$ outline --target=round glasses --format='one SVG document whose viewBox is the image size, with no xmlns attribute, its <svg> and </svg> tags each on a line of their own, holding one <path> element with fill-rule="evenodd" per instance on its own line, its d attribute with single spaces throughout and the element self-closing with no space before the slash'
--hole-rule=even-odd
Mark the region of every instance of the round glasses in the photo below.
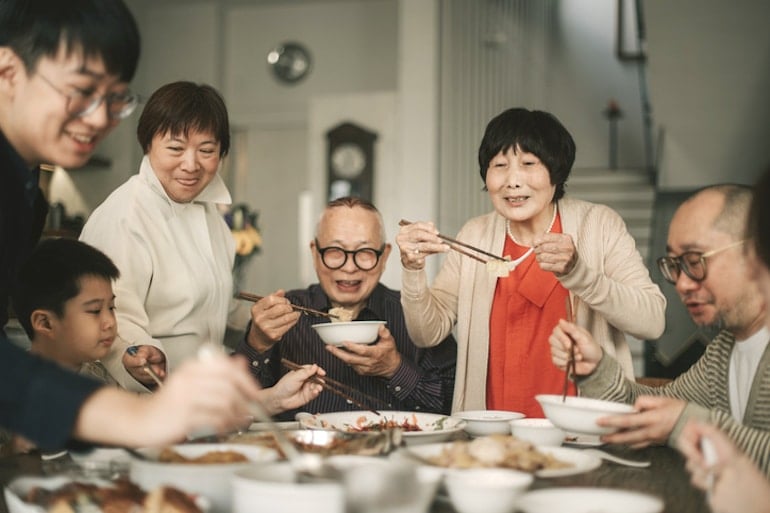
<svg viewBox="0 0 770 513">
<path fill-rule="evenodd" d="M 706 259 L 726 250 L 737 246 L 743 244 L 746 240 L 741 240 L 720 248 L 706 252 L 690 251 L 685 252 L 678 256 L 668 256 L 657 258 L 658 267 L 664 278 L 672 284 L 676 284 L 681 272 L 694 281 L 700 282 L 706 279 L 707 273 Z"/>
<path fill-rule="evenodd" d="M 96 111 L 103 101 L 106 103 L 109 117 L 111 120 L 118 121 L 128 117 L 135 109 L 139 102 L 139 96 L 129 91 L 121 93 L 112 93 L 105 95 L 97 95 L 91 91 L 74 88 L 68 93 L 63 91 L 43 75 L 38 72 L 38 76 L 54 90 L 67 99 L 67 112 L 77 117 L 85 117 Z"/>
<path fill-rule="evenodd" d="M 342 268 L 348 262 L 348 256 L 352 255 L 354 264 L 362 271 L 368 271 L 373 269 L 378 263 L 380 258 L 384 251 L 385 244 L 379 250 L 372 248 L 363 248 L 355 250 L 346 250 L 337 246 L 320 247 L 317 239 L 315 239 L 315 246 L 321 257 L 323 264 L 329 269 L 334 270 Z"/>
</svg>

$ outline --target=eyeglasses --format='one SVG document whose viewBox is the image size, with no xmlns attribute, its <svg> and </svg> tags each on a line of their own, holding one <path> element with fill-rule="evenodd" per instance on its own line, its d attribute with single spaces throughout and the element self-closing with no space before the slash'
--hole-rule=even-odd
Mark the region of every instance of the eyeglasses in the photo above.
<svg viewBox="0 0 770 513">
<path fill-rule="evenodd" d="M 379 250 L 372 248 L 363 248 L 355 250 L 346 250 L 337 246 L 320 247 L 318 240 L 315 238 L 315 246 L 321 257 L 323 264 L 328 268 L 332 270 L 340 269 L 347 263 L 349 255 L 352 255 L 354 264 L 362 271 L 368 271 L 373 269 L 378 263 L 380 258 L 384 251 L 385 243 Z"/>
<path fill-rule="evenodd" d="M 706 279 L 707 273 L 706 259 L 726 250 L 742 244 L 747 240 L 741 240 L 728 245 L 705 253 L 694 251 L 687 251 L 678 256 L 671 256 L 661 257 L 657 259 L 658 267 L 664 278 L 671 283 L 675 285 L 680 275 L 680 271 L 684 272 L 686 276 L 695 281 L 700 282 Z"/>
<path fill-rule="evenodd" d="M 122 93 L 112 93 L 105 95 L 97 95 L 90 91 L 74 88 L 68 93 L 63 91 L 43 75 L 38 72 L 38 76 L 52 88 L 67 99 L 67 112 L 77 117 L 85 117 L 95 112 L 102 102 L 106 102 L 107 106 L 108 114 L 111 120 L 119 121 L 129 116 L 134 110 L 139 102 L 139 96 L 129 91 Z"/>
</svg>

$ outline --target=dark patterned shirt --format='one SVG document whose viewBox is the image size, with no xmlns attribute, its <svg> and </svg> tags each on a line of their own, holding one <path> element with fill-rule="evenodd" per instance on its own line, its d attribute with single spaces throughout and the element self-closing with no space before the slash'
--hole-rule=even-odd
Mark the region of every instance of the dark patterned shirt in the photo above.
<svg viewBox="0 0 770 513">
<path fill-rule="evenodd" d="M 243 339 L 235 351 L 250 359 L 252 373 L 264 387 L 273 386 L 287 370 L 279 364 L 282 357 L 299 364 L 317 364 L 326 371 L 328 377 L 341 382 L 384 402 L 371 406 L 383 409 L 450 413 L 456 362 L 456 342 L 451 335 L 436 347 L 426 349 L 415 346 L 407 332 L 400 300 L 400 293 L 378 284 L 369 298 L 367 307 L 359 314 L 357 320 L 385 320 L 402 358 L 402 364 L 391 379 L 360 375 L 325 349 L 325 344 L 311 326 L 329 320 L 305 315 L 271 349 L 260 354 Z M 330 392 L 324 391 L 300 410 L 312 413 L 324 413 L 336 411 L 357 410 L 361 408 Z M 330 308 L 329 299 L 317 284 L 306 289 L 289 291 L 285 296 L 294 304 L 324 311 Z M 280 418 L 291 418 L 296 411 L 283 413 Z M 355 397 L 367 405 L 366 399 Z"/>
</svg>

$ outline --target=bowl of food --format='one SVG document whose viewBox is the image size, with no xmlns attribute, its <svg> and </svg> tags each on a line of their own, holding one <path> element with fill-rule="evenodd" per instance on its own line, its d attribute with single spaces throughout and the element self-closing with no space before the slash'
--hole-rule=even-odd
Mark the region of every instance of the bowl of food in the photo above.
<svg viewBox="0 0 770 513">
<path fill-rule="evenodd" d="M 550 420 L 542 418 L 522 418 L 510 421 L 509 425 L 512 435 L 519 439 L 524 440 L 538 446 L 559 446 L 564 442 L 565 434 L 561 429 L 553 425 Z"/>
<path fill-rule="evenodd" d="M 510 434 L 510 421 L 526 417 L 523 413 L 510 411 L 494 410 L 473 410 L 455 413 L 453 416 L 464 420 L 466 424 L 464 429 L 470 436 L 484 436 L 494 434 Z"/>
<path fill-rule="evenodd" d="M 547 418 L 556 426 L 567 432 L 590 435 L 600 435 L 615 432 L 615 428 L 599 426 L 596 422 L 597 419 L 607 416 L 629 414 L 635 411 L 632 405 L 604 400 L 572 396 L 564 398 L 560 395 L 537 395 L 536 399 L 540 404 Z"/>
<path fill-rule="evenodd" d="M 530 486 L 534 479 L 532 474 L 514 470 L 495 468 L 475 468 L 471 469 L 448 471 L 444 477 L 444 483 L 453 506 L 458 513 L 509 513 L 514 510 L 518 497 Z"/>
<path fill-rule="evenodd" d="M 444 441 L 461 432 L 465 426 L 465 422 L 461 419 L 438 414 L 403 411 L 383 411 L 378 414 L 371 411 L 355 411 L 297 416 L 302 428 L 320 430 L 331 430 L 357 433 L 361 432 L 380 431 L 398 428 L 401 432 L 404 443 L 411 445 Z"/>
<path fill-rule="evenodd" d="M 365 344 L 373 343 L 377 340 L 379 327 L 387 323 L 385 321 L 352 321 L 348 322 L 335 322 L 316 324 L 311 326 L 318 334 L 325 344 L 340 346 L 346 342 Z"/>
<path fill-rule="evenodd" d="M 213 512 L 229 512 L 231 508 L 231 495 L 230 490 L 232 477 L 237 471 L 251 466 L 255 463 L 275 461 L 279 456 L 276 450 L 253 445 L 223 444 L 183 444 L 159 449 L 155 448 L 141 449 L 136 452 L 144 458 L 133 457 L 130 466 L 130 480 L 145 489 L 153 489 L 161 485 L 171 485 L 189 493 L 200 494 L 210 500 Z"/>
</svg>

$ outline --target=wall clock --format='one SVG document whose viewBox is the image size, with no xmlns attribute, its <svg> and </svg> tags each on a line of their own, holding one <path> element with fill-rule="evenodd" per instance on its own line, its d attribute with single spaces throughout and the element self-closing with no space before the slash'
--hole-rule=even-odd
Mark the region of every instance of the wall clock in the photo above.
<svg viewBox="0 0 770 513">
<path fill-rule="evenodd" d="M 267 62 L 275 78 L 281 82 L 287 84 L 294 84 L 305 78 L 311 70 L 312 62 L 310 54 L 306 47 L 299 43 L 293 42 L 286 42 L 277 46 L 270 51 L 267 56 Z"/>
<path fill-rule="evenodd" d="M 328 199 L 332 200 L 342 196 L 355 196 L 372 201 L 373 197 L 374 153 L 374 143 L 377 138 L 377 134 L 353 123 L 345 122 L 329 130 L 326 135 L 328 148 L 327 156 L 328 192 Z"/>
</svg>

